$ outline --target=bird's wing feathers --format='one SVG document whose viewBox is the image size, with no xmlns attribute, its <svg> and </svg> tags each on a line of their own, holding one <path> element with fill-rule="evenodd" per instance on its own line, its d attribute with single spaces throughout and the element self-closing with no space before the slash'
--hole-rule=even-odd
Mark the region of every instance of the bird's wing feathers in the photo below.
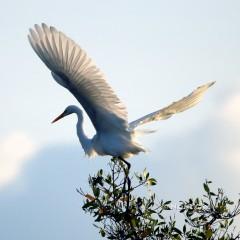
<svg viewBox="0 0 240 240">
<path fill-rule="evenodd" d="M 87 55 L 84 50 L 64 34 L 53 27 L 48 27 L 45 23 L 40 26 L 35 24 L 35 30 L 31 29 L 28 37 L 31 45 L 37 54 L 51 71 L 54 78 L 58 83 L 69 90 L 74 95 L 84 108 L 89 116 L 96 130 L 107 131 L 111 128 L 111 130 L 116 129 L 126 129 L 128 125 L 127 120 L 127 113 L 126 109 L 119 99 L 105 80 L 103 73 L 98 69 L 91 59 Z"/>
<path fill-rule="evenodd" d="M 212 82 L 207 84 L 206 84 L 199 87 L 187 96 L 175 102 L 164 108 L 149 114 L 141 118 L 134 121 L 129 124 L 130 129 L 133 129 L 139 126 L 153 121 L 164 120 L 169 118 L 173 115 L 180 112 L 184 111 L 196 105 L 202 98 L 206 90 L 216 82 Z"/>
</svg>

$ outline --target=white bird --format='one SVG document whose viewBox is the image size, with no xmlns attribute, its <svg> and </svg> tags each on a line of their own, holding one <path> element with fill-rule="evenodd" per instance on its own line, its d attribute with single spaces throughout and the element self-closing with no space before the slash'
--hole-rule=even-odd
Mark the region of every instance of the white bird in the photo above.
<svg viewBox="0 0 240 240">
<path fill-rule="evenodd" d="M 127 112 L 125 107 L 107 83 L 103 74 L 96 66 L 83 49 L 63 33 L 53 27 L 49 27 L 44 23 L 40 26 L 35 24 L 35 29 L 30 29 L 29 40 L 32 47 L 36 53 L 50 70 L 55 81 L 70 91 L 80 103 L 88 115 L 91 120 L 96 132 L 92 139 L 88 138 L 84 132 L 83 127 L 83 114 L 81 109 L 72 105 L 67 107 L 62 114 L 57 117 L 53 122 L 73 113 L 77 114 L 78 119 L 76 127 L 79 140 L 87 156 L 102 155 L 108 155 L 124 159 L 140 152 L 146 152 L 145 148 L 136 141 L 137 133 L 142 132 L 137 129 L 139 126 L 150 122 L 169 118 L 174 114 L 184 111 L 192 107 L 198 103 L 207 89 L 215 83 L 213 82 L 200 86 L 189 95 L 175 102 L 164 108 L 149 114 L 132 122 L 128 123 Z"/>
</svg>

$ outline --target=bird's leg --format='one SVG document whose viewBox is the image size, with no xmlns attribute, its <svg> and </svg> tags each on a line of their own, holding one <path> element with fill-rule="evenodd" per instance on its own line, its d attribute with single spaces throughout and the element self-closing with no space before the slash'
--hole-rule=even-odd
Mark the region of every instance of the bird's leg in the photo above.
<svg viewBox="0 0 240 240">
<path fill-rule="evenodd" d="M 129 211 L 130 196 L 130 193 L 131 181 L 128 175 L 127 178 L 127 187 L 128 185 L 127 190 L 127 200 L 126 213 L 130 212 Z"/>
<path fill-rule="evenodd" d="M 120 160 L 124 162 L 127 166 L 128 170 L 129 171 L 131 167 L 131 164 L 124 159 L 125 158 L 119 157 Z"/>
<path fill-rule="evenodd" d="M 125 193 L 126 181 L 126 180 L 128 176 L 128 172 L 130 172 L 126 169 L 125 168 L 123 165 L 123 170 L 125 175 L 124 178 L 123 186 L 122 191 L 122 193 Z M 126 161 L 121 157 L 118 158 L 123 162 L 126 163 Z M 128 170 L 129 168 L 127 164 Z"/>
<path fill-rule="evenodd" d="M 125 159 L 120 156 L 119 159 L 127 165 L 127 171 L 124 167 L 124 171 L 125 175 L 123 187 L 123 193 L 125 191 L 126 181 L 128 181 L 128 184 L 129 186 L 131 182 L 129 176 L 128 176 L 130 168 L 131 168 L 131 164 L 125 160 Z"/>
<path fill-rule="evenodd" d="M 129 177 L 129 171 L 131 167 L 131 164 L 121 157 L 119 157 L 120 160 L 124 162 L 127 166 L 128 169 L 126 170 L 125 168 L 124 171 L 125 175 L 123 187 L 123 192 L 125 192 L 126 184 L 127 181 L 128 190 L 127 188 L 127 199 L 126 214 L 129 210 L 129 205 L 130 197 L 130 193 L 131 181 Z"/>
</svg>

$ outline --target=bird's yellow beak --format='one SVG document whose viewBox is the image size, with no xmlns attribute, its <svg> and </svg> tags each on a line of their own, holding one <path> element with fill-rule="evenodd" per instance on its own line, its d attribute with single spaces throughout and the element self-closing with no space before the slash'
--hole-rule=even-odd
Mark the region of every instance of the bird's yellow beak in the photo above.
<svg viewBox="0 0 240 240">
<path fill-rule="evenodd" d="M 65 112 L 64 112 L 61 114 L 50 123 L 54 123 L 59 120 L 65 116 Z"/>
</svg>

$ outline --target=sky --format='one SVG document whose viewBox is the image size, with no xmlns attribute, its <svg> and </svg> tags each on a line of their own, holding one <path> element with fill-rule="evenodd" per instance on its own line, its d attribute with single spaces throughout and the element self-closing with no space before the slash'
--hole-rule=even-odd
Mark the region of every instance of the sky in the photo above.
<svg viewBox="0 0 240 240">
<path fill-rule="evenodd" d="M 44 22 L 57 28 L 79 43 L 88 53 L 107 76 L 107 80 L 128 109 L 130 121 L 156 110 L 186 95 L 198 86 L 213 80 L 217 83 L 210 89 L 199 105 L 168 120 L 152 124 L 152 129 L 158 129 L 157 133 L 145 137 L 142 141 L 150 151 L 131 159 L 133 169 L 138 172 L 146 167 L 157 179 L 159 183 L 155 190 L 160 198 L 171 199 L 176 203 L 193 195 L 201 195 L 201 185 L 206 178 L 212 180 L 215 187 L 223 187 L 233 199 L 238 197 L 240 176 L 240 47 L 240 1 L 211 0 L 193 1 L 189 0 L 153 1 L 134 0 L 130 1 L 77 1 L 69 0 L 65 2 L 44 0 L 38 1 L 23 0 L 1 2 L 0 19 L 1 34 L 0 39 L 0 59 L 1 71 L 0 106 L 1 111 L 0 142 L 0 239 L 6 240 L 25 239 L 60 239 L 99 239 L 97 231 L 92 225 L 93 220 L 81 210 L 82 197 L 74 190 L 79 187 L 88 189 L 87 178 L 99 168 L 106 168 L 109 157 L 86 159 L 75 132 L 76 117 L 71 116 L 54 125 L 50 124 L 51 120 L 63 111 L 68 104 L 79 104 L 70 93 L 54 82 L 49 71 L 32 50 L 27 40 L 28 29 L 36 23 Z M 86 115 L 84 125 L 87 133 L 91 136 L 95 131 Z"/>
</svg>

